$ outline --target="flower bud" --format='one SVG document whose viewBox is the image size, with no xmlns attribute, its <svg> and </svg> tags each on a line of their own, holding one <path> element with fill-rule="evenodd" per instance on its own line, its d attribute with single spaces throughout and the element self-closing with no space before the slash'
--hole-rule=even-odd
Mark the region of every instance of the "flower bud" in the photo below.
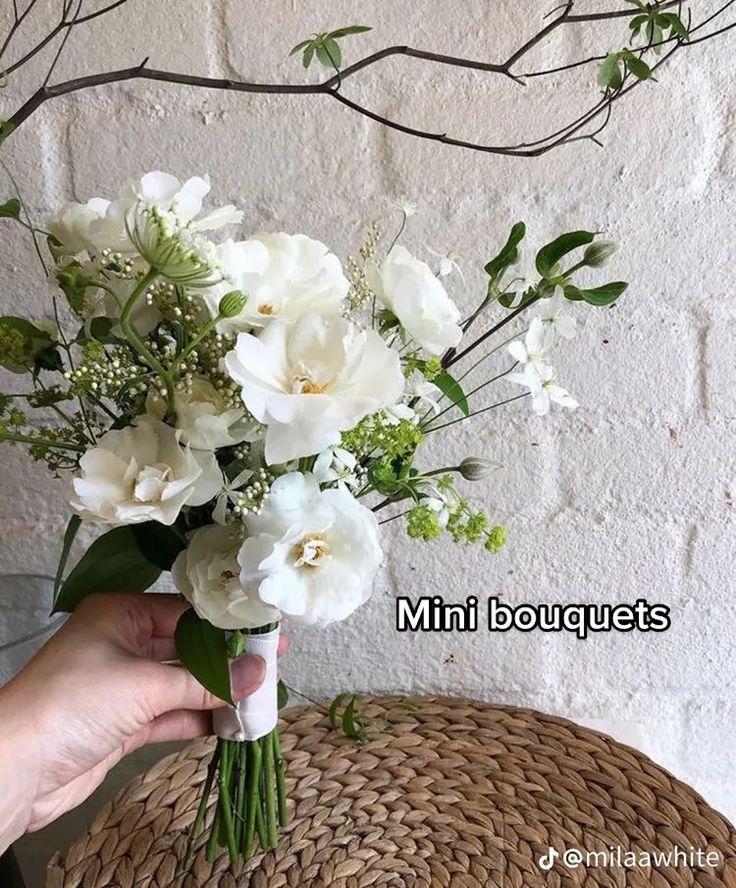
<svg viewBox="0 0 736 888">
<path fill-rule="evenodd" d="M 590 244 L 585 251 L 583 258 L 583 262 L 586 266 L 594 268 L 601 267 L 607 264 L 610 259 L 619 250 L 619 245 L 615 241 L 601 240 Z"/>
<path fill-rule="evenodd" d="M 471 481 L 480 481 L 487 477 L 500 468 L 500 464 L 478 457 L 469 457 L 462 460 L 459 466 L 459 472 L 464 479 Z"/>
<path fill-rule="evenodd" d="M 223 296 L 219 303 L 218 310 L 219 314 L 224 318 L 233 318 L 239 315 L 244 308 L 247 301 L 246 295 L 240 291 L 235 290 L 230 292 Z"/>
</svg>

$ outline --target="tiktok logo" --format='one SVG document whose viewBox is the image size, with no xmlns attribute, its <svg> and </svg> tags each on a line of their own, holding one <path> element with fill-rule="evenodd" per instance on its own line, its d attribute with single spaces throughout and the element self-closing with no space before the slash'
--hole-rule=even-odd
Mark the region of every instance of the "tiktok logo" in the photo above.
<svg viewBox="0 0 736 888">
<path fill-rule="evenodd" d="M 541 856 L 538 862 L 540 868 L 545 871 L 551 870 L 554 865 L 555 859 L 559 858 L 559 852 L 550 846 L 548 849 L 548 853 Z"/>
</svg>

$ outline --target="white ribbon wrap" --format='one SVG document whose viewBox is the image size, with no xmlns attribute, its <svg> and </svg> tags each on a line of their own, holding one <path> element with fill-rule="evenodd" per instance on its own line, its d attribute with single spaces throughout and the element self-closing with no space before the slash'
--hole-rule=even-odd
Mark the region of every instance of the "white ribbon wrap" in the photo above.
<svg viewBox="0 0 736 888">
<path fill-rule="evenodd" d="M 213 727 L 216 734 L 220 739 L 239 741 L 255 741 L 268 734 L 276 727 L 278 718 L 278 680 L 277 653 L 279 637 L 279 628 L 264 634 L 245 635 L 245 655 L 258 655 L 264 660 L 266 667 L 265 676 L 262 684 L 255 692 L 237 703 L 235 707 L 226 707 L 215 710 L 213 714 Z"/>
</svg>

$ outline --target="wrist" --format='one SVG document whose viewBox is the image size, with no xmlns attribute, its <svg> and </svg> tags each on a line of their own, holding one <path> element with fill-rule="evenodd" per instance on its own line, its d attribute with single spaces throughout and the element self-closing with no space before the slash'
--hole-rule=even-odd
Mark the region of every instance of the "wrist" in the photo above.
<svg viewBox="0 0 736 888">
<path fill-rule="evenodd" d="M 0 689 L 0 724 L 2 728 L 0 735 L 0 796 L 2 803 L 0 814 L 0 854 L 27 831 L 32 810 L 37 774 L 35 755 L 36 738 L 33 726 L 28 724 L 27 711 L 22 699 L 15 692 L 12 683 Z"/>
</svg>

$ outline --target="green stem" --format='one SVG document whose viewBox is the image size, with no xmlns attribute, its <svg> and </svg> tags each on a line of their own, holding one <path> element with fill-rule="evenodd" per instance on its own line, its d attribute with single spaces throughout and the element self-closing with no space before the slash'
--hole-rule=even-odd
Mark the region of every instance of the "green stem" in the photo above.
<svg viewBox="0 0 736 888">
<path fill-rule="evenodd" d="M 73 444 L 69 442 L 51 441 L 42 438 L 13 433 L 0 432 L 0 442 L 4 441 L 44 446 L 51 448 L 55 448 L 74 452 L 83 453 L 85 448 L 79 445 Z"/>
<path fill-rule="evenodd" d="M 228 741 L 224 741 L 222 757 L 222 763 L 219 773 L 219 805 L 222 812 L 222 826 L 231 861 L 237 860 L 238 854 L 235 838 L 231 804 L 230 782 L 233 760 L 233 745 Z"/>
<path fill-rule="evenodd" d="M 174 394 L 172 374 L 165 370 L 163 366 L 153 354 L 135 329 L 132 323 L 132 314 L 138 300 L 146 291 L 159 274 L 152 268 L 141 280 L 127 299 L 122 310 L 120 321 L 120 325 L 128 341 L 140 356 L 157 374 L 162 380 L 166 388 L 167 407 L 172 411 Z"/>
<path fill-rule="evenodd" d="M 189 870 L 193 861 L 194 853 L 194 846 L 202 830 L 206 814 L 207 805 L 217 769 L 220 757 L 220 742 L 219 740 L 209 764 L 202 791 L 200 802 L 190 836 L 186 862 L 185 865 L 185 871 Z"/>
<path fill-rule="evenodd" d="M 235 826 L 235 835 L 236 845 L 239 851 L 243 849 L 243 841 L 245 825 L 245 815 L 244 817 L 247 762 L 247 751 L 245 743 L 238 743 L 236 754 L 237 759 L 236 770 L 237 777 L 235 795 L 235 813 L 236 817 Z"/>
<path fill-rule="evenodd" d="M 248 763 L 245 830 L 244 845 L 244 855 L 247 860 L 253 854 L 254 837 L 257 815 L 261 805 L 260 795 L 261 749 L 257 742 L 248 742 Z"/>
<path fill-rule="evenodd" d="M 263 775 L 267 838 L 268 848 L 275 848 L 278 842 L 276 822 L 275 787 L 275 769 L 273 743 L 269 734 L 258 742 L 262 743 L 263 759 Z"/>
<path fill-rule="evenodd" d="M 213 331 L 218 323 L 223 320 L 224 316 L 219 314 L 217 316 L 206 323 L 199 332 L 190 342 L 186 347 L 176 358 L 171 366 L 170 372 L 173 377 L 181 363 L 209 334 Z"/>
<path fill-rule="evenodd" d="M 215 811 L 206 849 L 206 861 L 210 863 L 214 862 L 217 851 L 217 838 L 219 830 L 219 826 L 221 817 L 221 807 L 219 803 L 215 806 Z M 223 742 L 218 740 L 218 745 Z"/>
<path fill-rule="evenodd" d="M 275 728 L 272 733 L 272 739 L 276 771 L 277 795 L 279 823 L 281 827 L 285 827 L 288 821 L 287 806 L 287 797 L 285 773 L 285 766 L 282 753 L 278 728 Z"/>
</svg>

